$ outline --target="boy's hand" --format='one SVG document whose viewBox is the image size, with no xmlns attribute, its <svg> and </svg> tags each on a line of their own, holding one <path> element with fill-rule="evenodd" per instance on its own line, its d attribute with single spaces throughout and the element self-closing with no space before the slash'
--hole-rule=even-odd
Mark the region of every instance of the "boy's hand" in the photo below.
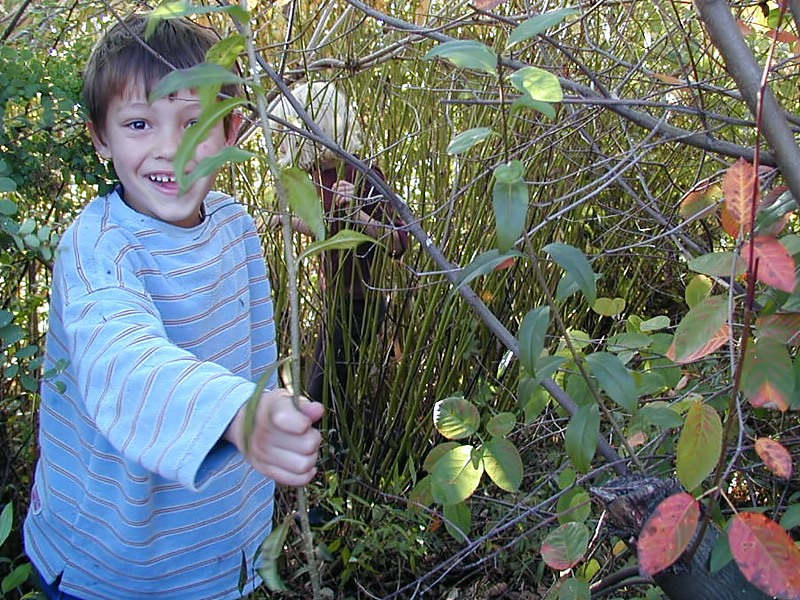
<svg viewBox="0 0 800 600">
<path fill-rule="evenodd" d="M 333 184 L 332 189 L 334 206 L 341 208 L 348 208 L 355 196 L 355 188 L 352 182 L 344 180 L 339 180 Z"/>
<path fill-rule="evenodd" d="M 250 438 L 249 452 L 245 453 L 243 429 L 246 406 L 240 409 L 224 434 L 225 439 L 234 444 L 256 470 L 283 485 L 302 486 L 309 482 L 317 472 L 316 465 L 321 437 L 320 432 L 311 425 L 322 417 L 323 408 L 320 403 L 310 401 L 304 397 L 299 397 L 300 411 L 294 407 L 291 394 L 282 388 L 263 393 L 257 409 L 253 431 Z"/>
</svg>

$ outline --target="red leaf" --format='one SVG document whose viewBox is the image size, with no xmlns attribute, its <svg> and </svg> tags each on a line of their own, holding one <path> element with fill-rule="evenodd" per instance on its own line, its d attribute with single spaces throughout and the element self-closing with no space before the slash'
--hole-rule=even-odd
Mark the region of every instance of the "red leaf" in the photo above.
<svg viewBox="0 0 800 600">
<path fill-rule="evenodd" d="M 516 257 L 509 257 L 494 268 L 494 271 L 499 271 L 505 269 L 511 268 L 514 264 L 516 260 Z"/>
<path fill-rule="evenodd" d="M 758 263 L 756 276 L 759 281 L 785 292 L 792 293 L 797 285 L 795 270 L 796 266 L 793 258 L 783 244 L 775 238 L 770 236 L 758 236 L 753 239 L 752 247 Z M 751 246 L 748 242 L 744 247 L 747 251 L 747 255 L 742 257 L 749 262 L 750 254 L 749 250 Z"/>
<path fill-rule="evenodd" d="M 754 585 L 769 595 L 788 600 L 800 598 L 800 550 L 785 530 L 762 514 L 745 512 L 735 515 L 731 521 L 728 536 L 731 552 L 743 575 Z"/>
<path fill-rule="evenodd" d="M 685 356 L 681 357 L 676 357 L 676 346 L 674 341 L 668 349 L 665 356 L 674 362 L 681 364 L 687 364 L 698 360 L 715 351 L 728 342 L 732 334 L 731 328 L 729 323 L 725 323 L 716 334 L 702 346 L 693 352 Z"/>
<path fill-rule="evenodd" d="M 738 238 L 740 228 L 738 224 L 724 204 L 721 206 L 720 213 L 721 225 L 724 231 L 730 235 L 731 237 Z"/>
<path fill-rule="evenodd" d="M 756 205 L 758 205 L 758 189 L 755 185 L 753 166 L 741 157 L 737 162 L 730 166 L 724 175 L 722 184 L 725 198 L 725 205 L 731 216 L 737 224 L 744 225 L 745 231 L 749 231 L 752 213 L 754 188 L 756 194 Z"/>
<path fill-rule="evenodd" d="M 699 520 L 700 510 L 698 502 L 688 493 L 682 492 L 668 497 L 659 504 L 648 519 L 643 527 L 637 543 L 637 554 L 642 574 L 652 576 L 673 564 L 685 550 L 692 538 Z"/>
<path fill-rule="evenodd" d="M 800 313 L 778 313 L 759 317 L 756 322 L 756 326 L 759 336 L 772 338 L 780 343 L 785 344 L 796 345 L 800 344 Z"/>
<path fill-rule="evenodd" d="M 757 439 L 755 443 L 755 449 L 757 454 L 764 462 L 767 468 L 777 476 L 788 480 L 791 478 L 792 468 L 792 459 L 790 454 L 784 446 L 777 442 L 769 438 L 762 437 Z"/>
</svg>

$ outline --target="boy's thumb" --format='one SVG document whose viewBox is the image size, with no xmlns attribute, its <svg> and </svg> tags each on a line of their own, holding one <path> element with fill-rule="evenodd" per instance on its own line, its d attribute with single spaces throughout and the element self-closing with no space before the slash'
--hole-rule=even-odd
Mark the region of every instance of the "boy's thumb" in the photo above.
<svg viewBox="0 0 800 600">
<path fill-rule="evenodd" d="M 312 401 L 301 395 L 298 399 L 298 407 L 301 412 L 314 422 L 315 422 L 321 418 L 324 412 L 324 408 L 322 404 L 318 402 Z"/>
</svg>

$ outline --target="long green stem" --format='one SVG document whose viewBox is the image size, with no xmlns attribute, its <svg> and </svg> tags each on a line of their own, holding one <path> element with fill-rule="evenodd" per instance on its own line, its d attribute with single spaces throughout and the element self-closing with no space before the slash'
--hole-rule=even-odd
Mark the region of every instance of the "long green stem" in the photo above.
<svg viewBox="0 0 800 600">
<path fill-rule="evenodd" d="M 268 124 L 266 101 L 261 88 L 261 80 L 251 30 L 247 22 L 243 26 L 250 66 L 256 89 L 257 105 L 263 140 L 267 153 L 269 169 L 276 186 L 280 213 L 287 218 L 282 219 L 283 248 L 287 269 L 287 280 L 290 308 L 290 362 L 293 400 L 297 408 L 301 378 L 300 355 L 299 298 L 297 285 L 296 262 L 292 245 L 291 216 L 286 192 L 280 180 L 276 154 Z M 297 508 L 300 520 L 303 541 L 313 593 L 313 599 L 318 600 L 321 596 L 321 586 L 308 515 L 308 501 L 305 487 L 299 487 L 297 491 Z M 247 0 L 241 0 L 241 6 L 247 11 Z"/>
</svg>

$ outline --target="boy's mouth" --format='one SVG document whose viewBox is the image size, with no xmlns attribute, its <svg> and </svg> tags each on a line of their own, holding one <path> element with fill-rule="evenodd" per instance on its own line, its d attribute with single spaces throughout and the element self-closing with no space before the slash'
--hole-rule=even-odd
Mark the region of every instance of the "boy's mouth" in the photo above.
<svg viewBox="0 0 800 600">
<path fill-rule="evenodd" d="M 176 178 L 173 176 L 162 174 L 152 174 L 148 176 L 151 182 L 162 184 L 168 184 L 176 182 Z"/>
</svg>

